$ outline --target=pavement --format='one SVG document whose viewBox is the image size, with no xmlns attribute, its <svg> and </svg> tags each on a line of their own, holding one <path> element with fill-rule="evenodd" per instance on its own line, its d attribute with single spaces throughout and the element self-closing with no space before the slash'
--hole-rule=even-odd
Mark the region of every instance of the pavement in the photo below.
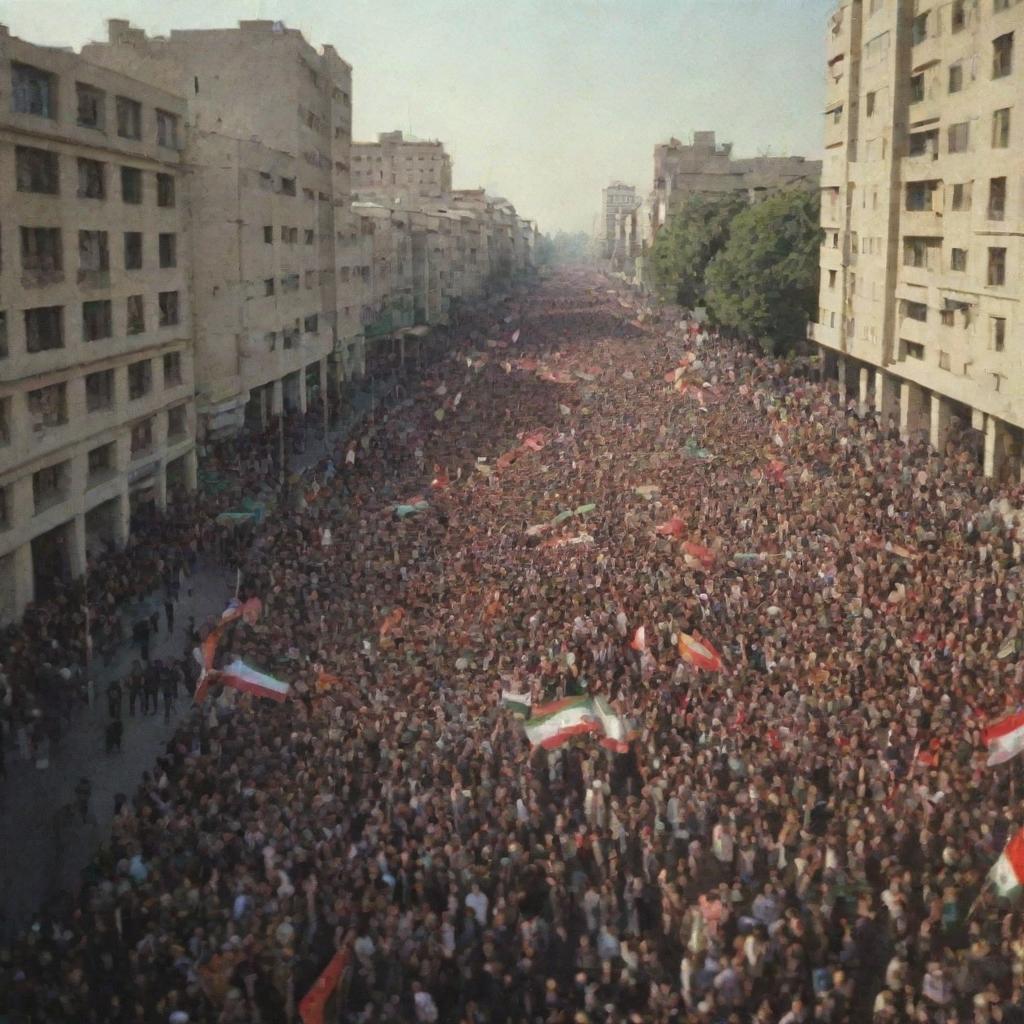
<svg viewBox="0 0 1024 1024">
<path fill-rule="evenodd" d="M 109 666 L 93 663 L 94 697 L 92 705 L 81 705 L 73 715 L 71 727 L 51 751 L 49 767 L 41 770 L 21 758 L 12 737 L 7 744 L 7 779 L 0 782 L 0 944 L 25 929 L 42 906 L 59 892 L 77 890 L 82 872 L 110 833 L 116 793 L 132 795 L 192 705 L 186 692 L 180 693 L 168 723 L 164 721 L 162 706 L 156 715 L 129 717 L 127 692 L 122 705 L 124 728 L 121 752 L 105 753 L 105 728 L 108 722 L 106 685 L 116 677 L 124 679 L 138 651 L 129 644 L 122 647 Z M 201 560 L 193 577 L 183 587 L 175 607 L 174 630 L 168 634 L 161 599 L 152 606 L 160 608 L 160 634 L 151 639 L 150 658 L 166 660 L 183 656 L 189 617 L 199 625 L 222 611 L 235 586 L 234 573 L 210 561 Z M 374 392 L 352 394 L 348 414 L 326 440 L 319 430 L 308 428 L 302 453 L 289 453 L 288 470 L 296 473 L 312 465 L 377 408 L 388 405 L 398 380 L 377 381 Z M 83 776 L 93 784 L 90 806 L 84 823 L 76 810 L 75 787 Z"/>
</svg>

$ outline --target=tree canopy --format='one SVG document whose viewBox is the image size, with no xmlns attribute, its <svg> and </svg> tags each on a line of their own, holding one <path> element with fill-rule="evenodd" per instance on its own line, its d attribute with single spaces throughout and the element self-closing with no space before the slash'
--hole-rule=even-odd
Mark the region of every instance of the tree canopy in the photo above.
<svg viewBox="0 0 1024 1024">
<path fill-rule="evenodd" d="M 688 307 L 702 305 L 705 297 L 705 275 L 707 267 L 727 242 L 732 221 L 747 203 L 742 195 L 728 194 L 720 197 L 688 196 L 673 210 L 668 227 L 659 233 L 653 249 L 653 263 L 656 283 L 666 297 Z"/>
<path fill-rule="evenodd" d="M 728 241 L 706 270 L 707 300 L 710 314 L 718 324 L 736 329 L 771 344 L 776 351 L 786 350 L 805 336 L 807 322 L 816 308 L 818 295 L 820 230 L 818 225 L 819 199 L 818 194 L 801 190 L 781 192 L 743 210 L 733 220 Z"/>
</svg>

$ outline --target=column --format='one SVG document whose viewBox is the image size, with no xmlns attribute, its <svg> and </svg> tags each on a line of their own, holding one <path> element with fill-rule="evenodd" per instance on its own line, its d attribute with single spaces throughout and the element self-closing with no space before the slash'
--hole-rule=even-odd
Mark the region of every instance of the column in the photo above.
<svg viewBox="0 0 1024 1024">
<path fill-rule="evenodd" d="M 328 384 L 328 357 L 325 355 L 319 359 L 319 373 L 321 408 L 322 408 L 322 424 L 325 443 L 329 432 L 329 407 L 331 398 L 330 391 Z"/>
<path fill-rule="evenodd" d="M 949 434 L 950 424 L 950 403 L 948 399 L 933 392 L 930 398 L 930 406 L 929 441 L 932 448 L 939 453 L 944 453 Z"/>
<path fill-rule="evenodd" d="M 166 464 L 157 464 L 154 480 L 155 499 L 158 510 L 164 511 L 167 505 Z"/>
<path fill-rule="evenodd" d="M 117 497 L 117 513 L 114 532 L 117 545 L 119 549 L 123 550 L 127 543 L 130 535 L 130 527 L 131 513 L 129 492 L 126 480 L 122 477 L 124 485 Z"/>
<path fill-rule="evenodd" d="M 305 414 L 308 406 L 308 400 L 306 382 L 306 368 L 302 367 L 298 372 L 298 386 L 299 408 L 301 413 Z"/>
<path fill-rule="evenodd" d="M 845 408 L 847 397 L 847 361 L 845 357 L 841 356 L 837 356 L 837 369 L 839 402 L 840 406 Z"/>
<path fill-rule="evenodd" d="M 31 542 L 26 542 L 13 551 L 14 615 L 19 618 L 27 605 L 34 600 L 34 573 Z"/>
<path fill-rule="evenodd" d="M 188 451 L 184 457 L 185 463 L 185 482 L 187 490 L 191 492 L 196 490 L 198 483 L 198 457 L 196 449 L 194 447 Z"/>
<path fill-rule="evenodd" d="M 279 379 L 273 381 L 270 391 L 270 409 L 271 415 L 280 416 L 283 414 L 283 379 Z"/>
<path fill-rule="evenodd" d="M 890 417 L 898 418 L 900 398 L 899 391 L 899 382 L 890 374 L 878 368 L 875 372 L 875 403 L 876 411 L 885 424 Z"/>
<path fill-rule="evenodd" d="M 78 514 L 66 524 L 67 551 L 70 569 L 73 577 L 77 578 L 85 572 L 87 559 L 85 518 L 84 514 Z"/>
<path fill-rule="evenodd" d="M 1006 424 L 991 415 L 985 415 L 984 471 L 985 476 L 1001 480 L 1005 473 L 1011 441 Z"/>
<path fill-rule="evenodd" d="M 868 397 L 871 383 L 871 375 L 870 370 L 866 367 L 861 367 L 859 371 L 859 415 L 863 417 L 867 414 L 869 407 Z"/>
<path fill-rule="evenodd" d="M 926 413 L 924 403 L 925 397 L 923 389 L 919 386 L 908 381 L 902 381 L 900 385 L 900 434 L 904 441 L 908 441 L 913 433 L 921 429 Z"/>
</svg>

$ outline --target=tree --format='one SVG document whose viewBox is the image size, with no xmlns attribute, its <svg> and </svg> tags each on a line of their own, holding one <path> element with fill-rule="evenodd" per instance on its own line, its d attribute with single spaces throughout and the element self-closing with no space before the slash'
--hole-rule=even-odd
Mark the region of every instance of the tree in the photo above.
<svg viewBox="0 0 1024 1024">
<path fill-rule="evenodd" d="M 708 267 L 706 277 L 709 312 L 715 322 L 756 337 L 776 351 L 786 351 L 805 336 L 807 323 L 817 306 L 819 269 L 819 196 L 799 189 L 779 193 L 741 212 L 732 223 L 729 241 Z"/>
<path fill-rule="evenodd" d="M 663 294 L 684 306 L 691 307 L 701 305 L 705 296 L 705 275 L 707 266 L 727 242 L 732 221 L 747 203 L 743 195 L 729 194 L 719 197 L 687 196 L 674 211 L 668 226 L 659 233 L 653 249 L 653 261 L 655 280 Z"/>
</svg>

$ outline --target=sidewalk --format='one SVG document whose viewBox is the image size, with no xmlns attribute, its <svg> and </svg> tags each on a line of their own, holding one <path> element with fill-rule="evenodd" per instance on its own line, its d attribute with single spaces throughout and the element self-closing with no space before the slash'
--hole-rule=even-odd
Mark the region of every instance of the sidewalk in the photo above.
<svg viewBox="0 0 1024 1024">
<path fill-rule="evenodd" d="M 123 701 L 124 731 L 121 753 L 106 754 L 104 731 L 108 720 L 106 686 L 114 677 L 124 677 L 138 653 L 134 646 L 124 646 L 108 668 L 100 664 L 94 668 L 95 696 L 93 706 L 80 705 L 58 747 L 51 751 L 50 768 L 41 771 L 19 757 L 15 748 L 7 751 L 8 777 L 0 788 L 0 942 L 26 926 L 48 897 L 62 889 L 75 889 L 81 872 L 108 835 L 116 792 L 131 795 L 190 706 L 188 693 L 180 693 L 169 725 L 164 723 L 162 709 L 158 715 L 129 717 L 127 695 Z M 194 616 L 197 624 L 222 611 L 234 585 L 227 570 L 201 561 L 196 574 L 183 585 L 175 610 L 174 632 L 168 635 L 162 611 L 160 633 L 151 642 L 151 658 L 170 659 L 183 655 L 189 616 Z M 75 785 L 83 775 L 93 783 L 89 819 L 84 825 L 76 813 L 58 832 L 57 823 L 62 808 L 75 803 Z"/>
</svg>

